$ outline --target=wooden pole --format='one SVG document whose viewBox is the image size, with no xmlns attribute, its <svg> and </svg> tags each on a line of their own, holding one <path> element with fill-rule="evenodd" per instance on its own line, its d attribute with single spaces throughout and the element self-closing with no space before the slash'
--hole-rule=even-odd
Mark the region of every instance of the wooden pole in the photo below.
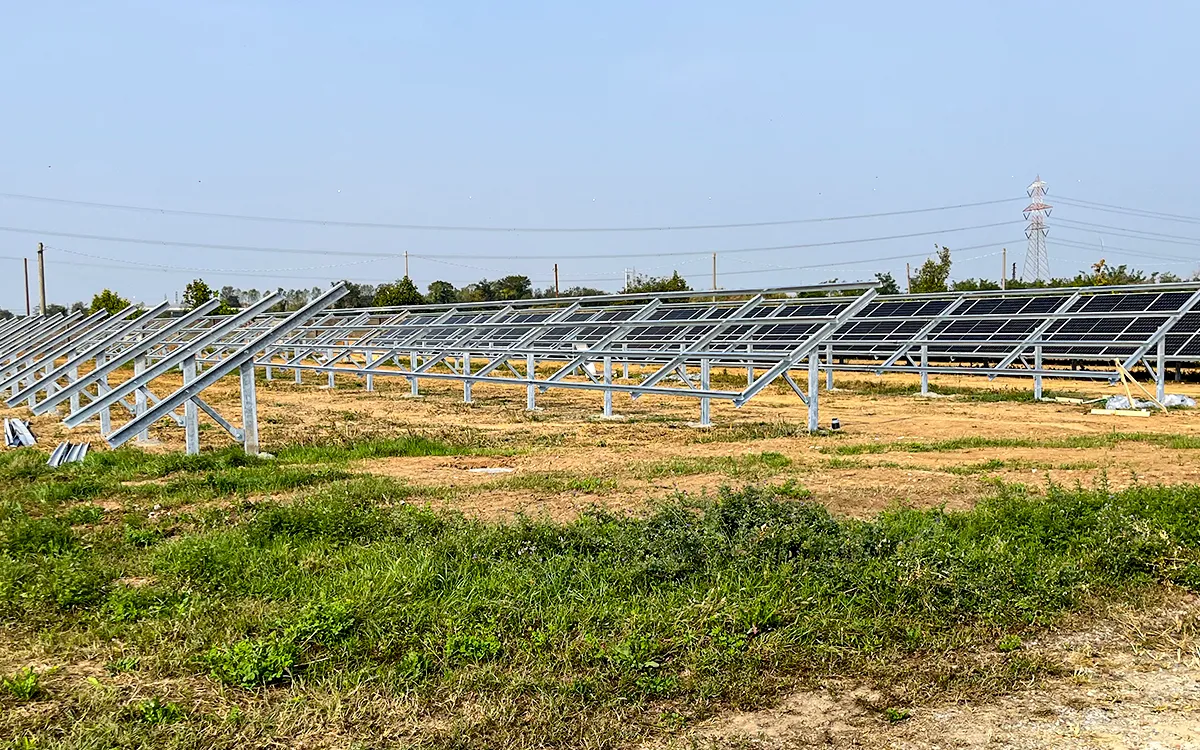
<svg viewBox="0 0 1200 750">
<path fill-rule="evenodd" d="M 907 289 L 907 293 L 911 294 L 911 264 L 906 262 L 906 275 Z"/>
<path fill-rule="evenodd" d="M 560 296 L 559 285 L 559 280 L 558 265 L 556 262 L 554 265 L 554 275 L 555 297 Z"/>
<path fill-rule="evenodd" d="M 37 250 L 38 268 L 40 295 L 40 313 L 44 318 L 47 314 L 47 309 L 44 265 L 44 244 L 39 241 Z"/>
<path fill-rule="evenodd" d="M 31 314 L 30 291 L 29 286 L 29 279 L 28 258 L 23 258 L 24 272 L 25 292 L 26 312 L 26 316 L 30 318 Z"/>
</svg>

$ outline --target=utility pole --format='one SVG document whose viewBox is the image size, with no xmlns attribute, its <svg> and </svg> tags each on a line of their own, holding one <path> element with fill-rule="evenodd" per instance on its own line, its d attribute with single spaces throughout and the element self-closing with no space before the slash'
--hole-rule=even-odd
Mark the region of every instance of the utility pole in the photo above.
<svg viewBox="0 0 1200 750">
<path fill-rule="evenodd" d="M 26 314 L 27 317 L 31 317 L 30 291 L 29 286 L 29 280 L 28 257 L 24 258 L 23 257 L 25 290 Z"/>
<path fill-rule="evenodd" d="M 404 253 L 404 258 L 405 278 L 409 278 L 409 253 L 406 249 Z"/>
<path fill-rule="evenodd" d="M 1006 280 L 1008 264 L 1007 261 L 1006 248 L 1002 248 L 1002 271 L 1000 279 L 1000 286 L 1001 290 L 1006 290 Z"/>
<path fill-rule="evenodd" d="M 39 241 L 37 250 L 38 264 L 38 270 L 40 293 L 40 313 L 43 318 L 47 315 L 47 309 L 45 279 L 44 264 L 44 244 Z"/>
<path fill-rule="evenodd" d="M 554 265 L 554 278 L 555 296 L 556 298 L 560 296 L 559 285 L 559 280 L 558 265 L 556 262 Z"/>
<path fill-rule="evenodd" d="M 911 263 L 906 263 L 906 273 L 907 293 L 911 295 Z"/>
</svg>

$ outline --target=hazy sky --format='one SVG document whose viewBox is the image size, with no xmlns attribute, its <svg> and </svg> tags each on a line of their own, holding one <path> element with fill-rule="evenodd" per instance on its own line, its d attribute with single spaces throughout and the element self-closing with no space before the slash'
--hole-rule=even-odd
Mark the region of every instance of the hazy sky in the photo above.
<svg viewBox="0 0 1200 750">
<path fill-rule="evenodd" d="M 1192 2 L 705 2 L 319 2 L 254 0 L 57 2 L 0 2 L 0 192 L 186 210 L 390 223 L 523 227 L 608 227 L 751 222 L 864 214 L 1006 199 L 1003 204 L 874 219 L 723 230 L 628 233 L 437 232 L 315 226 L 174 216 L 0 198 L 0 227 L 195 243 L 328 251 L 323 255 L 183 248 L 0 230 L 0 307 L 24 309 L 19 259 L 45 241 L 50 301 L 69 303 L 107 286 L 140 300 L 159 301 L 199 275 L 215 286 L 325 286 L 332 277 L 377 282 L 403 275 L 402 258 L 350 256 L 346 252 L 410 254 L 417 285 L 523 273 L 546 287 L 557 259 L 563 283 L 618 288 L 626 266 L 657 274 L 679 269 L 699 288 L 711 284 L 711 251 L 719 252 L 720 285 L 728 288 L 865 278 L 885 269 L 903 277 L 905 260 L 877 258 L 925 253 L 937 242 L 957 250 L 954 277 L 1000 274 L 1000 246 L 1021 264 L 1025 246 L 1020 197 L 1038 172 L 1057 196 L 1200 217 L 1200 100 L 1196 87 L 1200 4 Z M 1196 271 L 1199 243 L 1121 237 L 1129 229 L 1200 238 L 1200 225 L 1058 205 L 1051 218 L 1051 268 L 1068 275 L 1100 258 L 1181 273 Z M 932 232 L 1001 222 L 1004 226 L 855 244 L 736 253 L 728 251 Z M 1056 225 L 1055 219 L 1121 228 Z M 1107 252 L 1058 242 L 1100 244 Z"/>
</svg>

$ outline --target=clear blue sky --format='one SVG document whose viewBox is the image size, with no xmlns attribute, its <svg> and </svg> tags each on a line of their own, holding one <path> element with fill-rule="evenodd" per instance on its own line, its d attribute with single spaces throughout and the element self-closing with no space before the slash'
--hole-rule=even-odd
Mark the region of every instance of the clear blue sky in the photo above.
<svg viewBox="0 0 1200 750">
<path fill-rule="evenodd" d="M 0 0 L 0 192 L 195 210 L 405 223 L 516 226 L 613 226 L 740 222 L 882 212 L 1020 196 L 1038 172 L 1058 196 L 1200 216 L 1200 99 L 1196 90 L 1200 4 L 1189 2 L 779 2 L 437 3 L 110 0 L 102 3 Z M 904 261 L 851 262 L 926 251 L 938 242 L 959 250 L 954 276 L 999 275 L 1001 245 L 1020 264 L 1025 246 L 1019 203 L 869 220 L 734 230 L 629 234 L 436 233 L 285 225 L 179 217 L 0 199 L 0 226 L 77 233 L 226 244 L 331 250 L 327 257 L 177 248 L 0 232 L 0 257 L 28 256 L 39 239 L 47 242 L 50 301 L 69 302 L 108 286 L 141 300 L 159 301 L 199 275 L 215 286 L 324 286 L 334 276 L 376 282 L 402 275 L 402 260 L 339 256 L 338 251 L 409 252 L 442 259 L 412 258 L 412 276 L 419 285 L 523 272 L 547 286 L 553 262 L 513 256 L 556 256 L 563 281 L 617 289 L 625 266 L 660 274 L 677 268 L 701 288 L 709 285 L 710 251 L 887 236 L 1013 221 L 1009 226 L 870 243 L 720 256 L 721 286 L 734 287 L 870 277 L 874 271 L 904 272 Z M 1051 219 L 1051 267 L 1056 274 L 1071 274 L 1101 256 L 1099 249 L 1060 246 L 1056 240 L 1106 244 L 1109 260 L 1191 274 L 1200 248 L 1053 224 L 1056 218 L 1197 237 L 1200 226 L 1058 206 Z M 18 260 L 0 260 L 0 307 L 24 308 Z M 139 263 L 219 269 L 211 272 L 103 268 L 56 248 Z M 258 276 L 239 269 L 296 269 L 353 262 L 358 265 Z M 572 258 L 609 253 L 641 253 L 641 258 Z M 1125 255 L 1114 246 L 1167 257 Z"/>
</svg>

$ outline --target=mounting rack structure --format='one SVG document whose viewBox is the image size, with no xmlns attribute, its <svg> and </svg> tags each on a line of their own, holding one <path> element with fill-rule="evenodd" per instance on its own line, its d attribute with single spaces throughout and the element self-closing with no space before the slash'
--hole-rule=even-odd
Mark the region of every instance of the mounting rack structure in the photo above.
<svg viewBox="0 0 1200 750">
<path fill-rule="evenodd" d="M 1163 396 L 1167 366 L 1200 363 L 1200 283 L 879 296 L 869 283 L 533 300 L 403 308 L 331 309 L 346 292 L 339 285 L 294 313 L 266 313 L 281 300 L 272 294 L 231 316 L 214 316 L 215 300 L 178 317 L 163 304 L 148 311 L 11 320 L 0 326 L 0 391 L 9 392 L 8 405 L 28 404 L 35 414 L 45 414 L 70 401 L 66 424 L 73 428 L 98 417 L 109 445 L 147 439 L 149 426 L 165 417 L 185 428 L 187 451 L 199 451 L 198 414 L 203 411 L 251 453 L 258 451 L 254 372 L 262 368 L 268 381 L 284 369 L 301 382 L 304 372 L 324 373 L 331 387 L 337 374 L 357 376 L 372 391 L 375 376 L 403 377 L 417 396 L 423 379 L 460 382 L 467 403 L 477 382 L 523 388 L 528 409 L 537 409 L 537 394 L 555 388 L 601 392 L 604 417 L 613 417 L 613 395 L 690 397 L 699 400 L 699 426 L 710 425 L 713 398 L 740 406 L 780 379 L 808 404 L 808 429 L 817 430 L 820 370 L 832 389 L 834 372 L 917 373 L 927 394 L 929 374 L 1032 377 L 1037 398 L 1047 377 L 1117 379 L 1119 368 L 1146 367 Z M 236 371 L 240 378 L 242 427 L 235 426 L 200 396 L 207 387 Z M 745 388 L 713 388 L 710 374 L 714 368 L 745 368 Z M 178 368 L 184 384 L 161 398 L 149 386 Z M 133 417 L 113 431 L 110 411 L 120 405 Z M 132 362 L 134 375 L 111 387 L 108 376 Z M 806 388 L 792 374 L 807 370 Z"/>
</svg>

